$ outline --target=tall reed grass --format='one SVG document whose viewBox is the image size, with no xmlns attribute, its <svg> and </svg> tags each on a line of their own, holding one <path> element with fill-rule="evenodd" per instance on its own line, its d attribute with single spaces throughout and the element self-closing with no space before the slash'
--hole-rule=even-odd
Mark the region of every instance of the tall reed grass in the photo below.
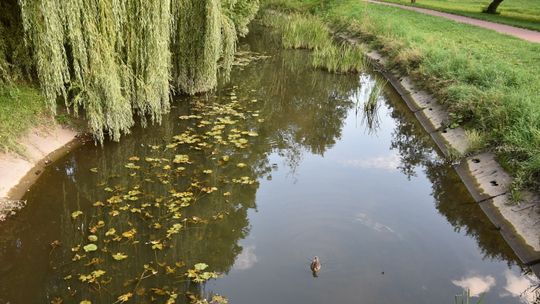
<svg viewBox="0 0 540 304">
<path fill-rule="evenodd" d="M 384 88 L 387 82 L 385 81 L 381 81 L 377 79 L 370 89 L 369 94 L 364 102 L 362 106 L 362 118 L 361 122 L 365 125 L 369 133 L 373 133 L 379 129 L 380 125 L 379 108 L 380 110 L 380 97 L 382 96 Z"/>
<path fill-rule="evenodd" d="M 364 58 L 365 48 L 360 45 L 355 45 L 344 43 L 339 45 L 331 44 L 322 48 L 319 48 L 314 51 L 312 63 L 314 67 L 329 70 L 327 71 L 337 73 L 354 72 L 361 72 L 364 68 Z"/>
<path fill-rule="evenodd" d="M 300 49 L 308 49 L 313 51 L 312 64 L 315 68 L 320 68 L 335 73 L 359 72 L 363 70 L 364 66 L 364 54 L 366 50 L 364 46 L 343 41 L 339 41 L 335 40 L 329 27 L 320 18 L 310 15 L 293 13 L 291 14 L 283 14 L 271 11 L 264 11 L 262 19 L 262 23 L 277 29 L 281 32 L 282 39 L 282 43 L 285 48 Z"/>
</svg>

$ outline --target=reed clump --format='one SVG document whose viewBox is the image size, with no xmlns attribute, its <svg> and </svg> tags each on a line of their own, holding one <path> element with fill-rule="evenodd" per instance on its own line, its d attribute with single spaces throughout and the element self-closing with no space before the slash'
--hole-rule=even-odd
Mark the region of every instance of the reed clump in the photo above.
<svg viewBox="0 0 540 304">
<path fill-rule="evenodd" d="M 359 72 L 364 69 L 364 59 L 365 49 L 362 45 L 344 43 L 339 45 L 331 44 L 322 48 L 319 48 L 314 51 L 312 65 L 317 68 L 321 68 L 334 73 Z"/>
<path fill-rule="evenodd" d="M 387 82 L 385 81 L 376 80 L 372 85 L 368 96 L 366 100 L 362 106 L 362 124 L 365 124 L 366 128 L 369 133 L 373 133 L 379 129 L 380 125 L 379 108 L 380 110 L 380 98 L 382 95 Z"/>
<path fill-rule="evenodd" d="M 346 41 L 336 41 L 333 37 L 331 30 L 322 19 L 311 15 L 306 15 L 297 13 L 287 14 L 278 13 L 274 11 L 266 10 L 261 18 L 263 24 L 276 28 L 280 31 L 282 39 L 282 43 L 285 48 L 300 49 L 308 49 L 313 51 L 312 64 L 314 67 L 324 69 L 330 72 L 336 73 L 357 72 L 362 71 L 364 67 L 364 57 L 365 49 L 362 45 Z"/>
<path fill-rule="evenodd" d="M 307 16 L 299 14 L 293 14 L 287 17 L 288 20 L 285 24 L 282 41 L 285 48 L 292 48 L 297 49 L 301 48 L 312 49 L 320 49 L 332 44 L 332 39 L 328 28 L 322 21 L 317 18 Z"/>
</svg>

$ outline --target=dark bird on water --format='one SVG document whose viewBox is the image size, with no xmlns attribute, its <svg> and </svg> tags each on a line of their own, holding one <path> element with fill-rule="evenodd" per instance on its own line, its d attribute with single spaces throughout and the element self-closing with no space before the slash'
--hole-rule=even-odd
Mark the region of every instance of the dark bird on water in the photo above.
<svg viewBox="0 0 540 304">
<path fill-rule="evenodd" d="M 315 256 L 312 261 L 310 265 L 310 268 L 312 272 L 314 277 L 317 277 L 317 275 L 321 268 L 321 264 L 319 259 L 318 256 Z"/>
</svg>

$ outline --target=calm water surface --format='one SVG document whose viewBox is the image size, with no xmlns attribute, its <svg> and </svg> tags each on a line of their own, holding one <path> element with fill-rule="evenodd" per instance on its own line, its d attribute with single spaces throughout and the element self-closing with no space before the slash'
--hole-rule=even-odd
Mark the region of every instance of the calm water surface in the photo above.
<svg viewBox="0 0 540 304">
<path fill-rule="evenodd" d="M 485 293 L 484 303 L 526 303 L 527 295 L 519 297 L 531 284 L 526 271 L 469 195 L 450 166 L 443 161 L 427 136 L 392 88 L 386 88 L 374 123 L 369 128 L 360 110 L 376 80 L 375 74 L 333 75 L 310 68 L 307 53 L 300 51 L 282 51 L 274 37 L 259 29 L 241 42 L 241 49 L 265 53 L 271 57 L 234 70 L 230 81 L 211 94 L 190 99 L 178 98 L 162 125 L 136 129 L 119 143 L 107 143 L 101 148 L 88 143 L 51 165 L 27 194 L 28 207 L 10 221 L 0 224 L 0 303 L 47 303 L 60 299 L 67 303 L 78 303 L 85 298 L 95 303 L 114 303 L 121 294 L 132 293 L 129 303 L 165 303 L 174 289 L 177 303 L 189 303 L 183 292 L 206 298 L 219 294 L 229 297 L 229 303 L 453 303 L 455 295 L 468 287 L 474 296 Z M 201 133 L 191 120 L 180 120 L 179 116 L 196 114 L 187 103 L 224 104 L 235 97 L 248 118 L 234 125 L 237 129 L 257 131 L 246 148 L 201 149 L 165 148 L 173 137 L 189 128 Z M 184 191 L 195 177 L 201 184 L 218 188 L 214 193 L 201 195 L 196 203 L 182 208 L 180 231 L 167 239 L 159 233 L 175 221 L 154 210 L 150 219 L 132 209 L 121 210 L 118 216 L 92 204 L 136 188 L 144 194 L 128 208 L 171 195 L 171 189 Z M 193 284 L 181 279 L 181 274 L 200 261 L 209 264 L 208 270 L 222 273 L 221 277 L 203 284 Z M 188 153 L 192 161 L 182 173 L 174 175 L 164 168 L 176 154 Z M 99 251 L 86 253 L 71 248 L 88 243 L 88 229 L 99 225 L 101 219 L 105 225 L 97 229 Z M 113 241 L 104 232 L 114 227 L 118 234 L 136 228 L 136 238 Z M 80 283 L 79 276 L 97 270 L 107 271 L 96 283 Z M 320 256 L 323 270 L 314 278 L 309 269 L 310 258 Z M 247 185 L 230 182 L 242 176 L 258 181 Z M 150 248 L 149 239 L 161 240 L 165 247 L 161 250 Z M 168 159 L 157 165 L 142 162 L 145 157 Z M 111 253 L 124 252 L 129 257 L 121 261 L 111 260 Z M 158 273 L 145 279 L 144 264 Z M 142 169 L 125 168 L 130 161 L 141 165 Z M 156 229 L 152 225 L 161 221 L 165 228 Z M 75 254 L 85 255 L 80 261 L 73 261 Z M 152 287 L 170 293 L 160 296 Z M 60 247 L 50 246 L 55 239 L 61 243 Z M 231 160 L 222 161 L 223 150 Z M 84 212 L 72 220 L 72 212 Z M 245 169 L 231 164 L 246 163 Z M 137 155 L 141 161 L 127 160 Z"/>
</svg>

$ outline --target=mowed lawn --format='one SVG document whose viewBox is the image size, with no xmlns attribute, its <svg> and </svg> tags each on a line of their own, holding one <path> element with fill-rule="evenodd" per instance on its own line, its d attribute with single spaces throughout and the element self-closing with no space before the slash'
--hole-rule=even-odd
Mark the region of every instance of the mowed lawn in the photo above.
<svg viewBox="0 0 540 304">
<path fill-rule="evenodd" d="M 417 0 L 416 4 L 412 5 L 410 0 L 380 0 L 382 1 L 426 8 L 475 18 L 529 29 L 533 30 L 540 31 L 540 0 L 506 0 L 501 3 L 498 9 L 499 14 L 487 14 L 481 12 L 490 4 L 491 0 Z"/>
</svg>

